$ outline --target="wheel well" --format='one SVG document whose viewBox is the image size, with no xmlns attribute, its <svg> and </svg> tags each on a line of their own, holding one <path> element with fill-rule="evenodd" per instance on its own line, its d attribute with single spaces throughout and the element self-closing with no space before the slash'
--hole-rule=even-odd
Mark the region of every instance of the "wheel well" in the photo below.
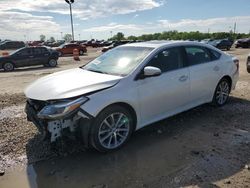
<svg viewBox="0 0 250 188">
<path fill-rule="evenodd" d="M 5 63 L 10 63 L 16 68 L 17 68 L 15 64 L 11 61 L 7 61 L 3 63 L 2 64 L 2 69 Z"/>
<path fill-rule="evenodd" d="M 225 76 L 220 80 L 224 79 L 228 80 L 230 85 L 230 89 L 231 91 L 232 84 L 232 80 L 230 76 L 227 75 Z"/>
<path fill-rule="evenodd" d="M 130 105 L 126 103 L 122 102 L 117 102 L 119 103 L 114 103 L 106 107 L 107 108 L 114 105 L 118 105 L 125 108 L 125 109 L 129 110 L 129 111 L 131 114 L 133 118 L 134 122 L 134 125 L 133 123 L 134 127 L 133 126 L 134 130 L 136 129 L 137 121 L 137 116 L 135 111 L 133 107 Z"/>
</svg>

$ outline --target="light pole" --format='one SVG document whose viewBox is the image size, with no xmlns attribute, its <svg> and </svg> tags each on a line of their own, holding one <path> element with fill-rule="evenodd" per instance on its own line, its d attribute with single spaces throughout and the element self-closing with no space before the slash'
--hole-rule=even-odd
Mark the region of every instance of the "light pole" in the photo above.
<svg viewBox="0 0 250 188">
<path fill-rule="evenodd" d="M 63 38 L 63 32 L 59 32 L 61 33 L 61 41 Z"/>
<path fill-rule="evenodd" d="M 72 5 L 74 2 L 74 0 L 65 0 L 65 2 L 69 4 L 70 8 L 71 24 L 72 32 L 72 38 L 74 42 L 74 30 L 73 23 L 72 10 Z"/>
</svg>

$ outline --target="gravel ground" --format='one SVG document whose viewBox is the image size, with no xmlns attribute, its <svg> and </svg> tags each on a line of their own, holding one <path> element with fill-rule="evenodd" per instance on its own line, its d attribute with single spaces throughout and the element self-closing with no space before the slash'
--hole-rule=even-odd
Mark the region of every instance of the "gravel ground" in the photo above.
<svg viewBox="0 0 250 188">
<path fill-rule="evenodd" d="M 91 151 L 85 151 L 78 142 L 70 140 L 60 141 L 54 146 L 44 142 L 34 126 L 26 120 L 24 110 L 25 98 L 22 92 L 25 86 L 32 81 L 44 75 L 57 71 L 76 67 L 87 62 L 100 53 L 92 49 L 88 55 L 81 58 L 81 63 L 72 63 L 71 57 L 61 58 L 58 69 L 47 69 L 41 68 L 18 70 L 12 73 L 0 73 L 0 80 L 3 84 L 0 93 L 0 169 L 6 173 L 0 180 L 0 187 L 39 187 L 79 187 L 80 184 L 84 187 L 211 187 L 250 187 L 250 127 L 249 123 L 250 105 L 250 82 L 249 75 L 245 69 L 246 56 L 250 50 L 246 49 L 236 49 L 229 52 L 240 58 L 240 79 L 230 99 L 229 104 L 221 108 L 216 108 L 210 105 L 204 105 L 154 124 L 135 133 L 130 142 L 122 149 L 114 153 L 104 155 Z"/>
</svg>

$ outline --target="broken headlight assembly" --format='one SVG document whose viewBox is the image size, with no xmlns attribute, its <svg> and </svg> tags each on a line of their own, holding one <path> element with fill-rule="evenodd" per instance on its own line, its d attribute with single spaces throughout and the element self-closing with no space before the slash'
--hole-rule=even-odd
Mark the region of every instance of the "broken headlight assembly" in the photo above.
<svg viewBox="0 0 250 188">
<path fill-rule="evenodd" d="M 81 105 L 88 101 L 89 99 L 86 97 L 81 97 L 75 100 L 60 102 L 52 104 L 46 106 L 37 114 L 38 118 L 43 119 L 59 119 L 64 117 L 79 109 Z"/>
</svg>

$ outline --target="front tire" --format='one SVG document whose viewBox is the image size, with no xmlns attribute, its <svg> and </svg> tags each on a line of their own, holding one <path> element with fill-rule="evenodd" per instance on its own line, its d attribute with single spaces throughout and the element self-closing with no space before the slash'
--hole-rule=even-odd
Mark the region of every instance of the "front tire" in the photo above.
<svg viewBox="0 0 250 188">
<path fill-rule="evenodd" d="M 4 71 L 9 72 L 14 70 L 14 67 L 13 63 L 7 62 L 8 63 L 4 63 L 3 66 Z"/>
<path fill-rule="evenodd" d="M 213 104 L 220 107 L 220 106 L 224 106 L 227 102 L 229 98 L 229 96 L 231 89 L 231 85 L 229 81 L 228 80 L 228 79 L 223 78 L 219 83 L 216 88 L 213 99 Z"/>
<path fill-rule="evenodd" d="M 55 59 L 50 59 L 48 63 L 48 66 L 51 67 L 56 67 L 57 65 L 57 60 Z"/>
<path fill-rule="evenodd" d="M 128 141 L 133 131 L 134 123 L 132 116 L 128 110 L 118 105 L 114 105 L 105 109 L 101 112 L 99 114 L 95 119 L 91 127 L 90 142 L 93 147 L 97 150 L 101 152 L 107 152 L 119 149 L 120 148 Z"/>
</svg>

